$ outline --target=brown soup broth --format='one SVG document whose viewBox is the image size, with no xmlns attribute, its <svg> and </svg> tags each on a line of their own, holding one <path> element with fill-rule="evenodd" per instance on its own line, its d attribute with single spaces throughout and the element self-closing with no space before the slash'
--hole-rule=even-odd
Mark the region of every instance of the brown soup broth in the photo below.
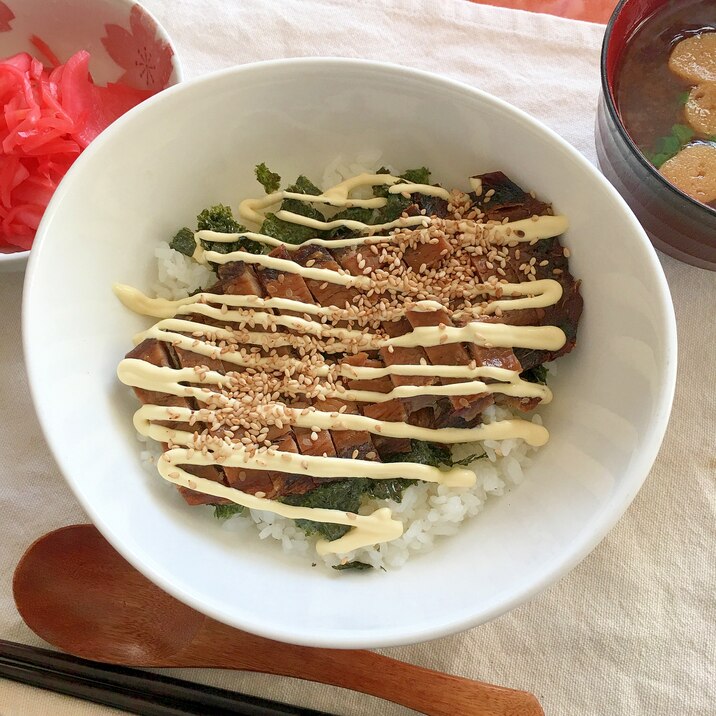
<svg viewBox="0 0 716 716">
<path fill-rule="evenodd" d="M 687 96 L 693 85 L 674 74 L 668 67 L 668 60 L 674 46 L 687 37 L 698 34 L 716 31 L 716 2 L 712 0 L 680 0 L 668 3 L 642 23 L 628 40 L 621 62 L 616 89 L 617 105 L 624 125 L 633 140 L 648 159 L 658 151 L 660 140 L 671 135 L 674 125 L 688 125 L 683 110 Z M 692 142 L 705 141 L 711 139 L 695 135 Z M 716 208 L 716 203 L 707 204 Z"/>
</svg>

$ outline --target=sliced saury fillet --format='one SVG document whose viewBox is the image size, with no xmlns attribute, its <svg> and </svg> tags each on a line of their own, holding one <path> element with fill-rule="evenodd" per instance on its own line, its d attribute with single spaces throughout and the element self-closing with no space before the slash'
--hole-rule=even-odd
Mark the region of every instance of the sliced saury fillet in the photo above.
<svg viewBox="0 0 716 716">
<path fill-rule="evenodd" d="M 316 488 L 321 481 L 306 475 L 299 475 L 272 470 L 263 470 L 231 467 L 225 469 L 230 485 L 241 491 L 271 499 L 276 499 L 284 496 L 304 494 Z M 275 448 L 280 452 L 298 454 L 298 449 L 293 435 L 288 429 L 283 436 L 274 441 Z"/>
<path fill-rule="evenodd" d="M 393 422 L 409 422 L 409 415 L 406 410 L 405 401 L 398 399 L 393 399 L 388 401 L 372 403 L 356 403 L 357 406 L 364 416 L 372 419 Z M 392 438 L 373 435 L 372 439 L 380 456 L 385 457 L 398 453 L 410 451 L 410 438 Z M 348 388 L 352 390 L 370 391 L 380 393 L 388 393 L 392 391 L 394 386 L 389 376 L 375 379 L 347 379 Z M 365 353 L 359 353 L 352 356 L 348 356 L 341 361 L 342 364 L 358 367 L 380 368 L 384 366 L 383 362 L 377 359 L 372 359 Z"/>
<path fill-rule="evenodd" d="M 363 456 L 370 454 L 377 456 L 370 434 L 362 431 L 315 431 L 308 429 L 295 427 L 294 431 L 301 454 L 321 455 L 325 453 L 328 457 L 353 458 L 355 453 Z M 316 303 L 313 291 L 329 300 L 318 282 L 308 282 L 297 274 L 264 269 L 258 272 L 258 276 L 267 292 L 274 298 L 289 298 L 311 304 Z M 316 409 L 326 412 L 336 411 L 344 405 L 346 411 L 357 412 L 356 404 L 339 401 L 334 408 L 330 401 L 318 401 L 315 405 Z M 338 266 L 332 256 L 327 251 L 317 254 L 321 269 L 331 266 L 334 271 Z M 286 260 L 295 258 L 283 247 L 278 247 L 271 252 L 272 256 Z M 292 407 L 310 408 L 302 399 L 293 402 Z M 304 252 L 304 261 L 310 261 L 309 252 Z M 329 295 L 335 300 L 340 300 L 335 292 Z M 312 432 L 318 439 L 312 440 Z"/>
<path fill-rule="evenodd" d="M 315 488 L 319 482 L 309 477 L 270 470 L 249 469 L 225 466 L 223 470 L 227 481 L 230 486 L 252 494 L 262 494 L 270 499 L 291 494 L 302 494 Z M 231 262 L 220 266 L 218 273 L 219 281 L 207 291 L 216 294 L 251 295 L 263 298 L 265 294 L 260 281 L 252 267 L 242 262 Z M 186 367 L 201 365 L 224 374 L 228 369 L 235 370 L 235 366 L 198 355 L 187 350 L 180 353 L 182 364 Z M 298 453 L 295 437 L 288 427 L 280 429 L 272 425 L 267 435 L 277 449 L 288 453 Z M 192 315 L 193 320 L 208 322 L 206 317 L 199 315 Z M 212 319 L 212 323 L 226 325 L 225 321 Z M 239 433 L 234 436 L 234 440 L 241 440 L 243 434 Z M 280 349 L 276 353 L 284 353 L 288 350 Z M 260 331 L 260 326 L 253 330 Z"/>
<path fill-rule="evenodd" d="M 298 274 L 280 271 L 262 267 L 257 269 L 256 274 L 265 292 L 273 298 L 283 298 L 310 304 L 316 303 L 304 279 Z M 281 246 L 272 250 L 269 255 L 272 257 L 284 260 L 292 260 L 292 256 L 285 247 Z M 287 315 L 303 315 L 290 311 L 280 311 Z"/>
<path fill-rule="evenodd" d="M 449 424 L 469 424 L 494 401 L 491 392 L 475 396 L 460 395 L 450 396 L 449 401 L 453 409 L 447 413 L 443 412 Z M 469 366 L 473 360 L 464 345 L 460 343 L 446 343 L 424 348 L 432 364 L 440 365 L 461 366 Z M 438 311 L 408 311 L 407 317 L 413 328 L 425 327 L 454 326 L 453 322 L 445 308 Z M 465 381 L 458 378 L 441 378 L 441 384 L 448 385 Z"/>
<path fill-rule="evenodd" d="M 346 287 L 338 284 L 307 279 L 306 284 L 317 303 L 325 307 L 330 306 L 335 306 L 339 308 L 345 308 L 351 305 L 360 295 L 359 291 L 351 287 Z M 300 248 L 292 254 L 292 259 L 302 266 L 335 271 L 341 271 L 341 267 L 328 250 L 318 246 L 310 245 Z"/>
<path fill-rule="evenodd" d="M 481 190 L 479 194 L 474 192 L 470 194 L 474 207 L 484 213 L 483 221 L 495 221 L 501 223 L 506 219 L 511 222 L 529 218 L 534 215 L 552 215 L 553 211 L 551 205 L 541 201 L 525 191 L 501 172 L 490 172 L 472 177 L 481 183 Z"/>
<path fill-rule="evenodd" d="M 432 396 L 424 395 L 381 404 L 381 406 L 368 406 L 363 408 L 364 414 L 375 419 L 398 420 L 414 424 L 412 416 L 415 412 L 433 405 L 435 401 Z M 379 252 L 373 252 L 367 244 L 333 249 L 332 253 L 343 269 L 352 275 L 361 275 L 368 269 L 375 271 L 382 268 Z M 376 367 L 399 365 L 413 365 L 428 364 L 427 354 L 421 347 L 413 348 L 393 347 L 392 349 L 384 348 L 379 351 L 380 360 L 373 358 L 369 364 L 367 354 L 359 354 L 355 357 L 360 363 L 352 362 L 349 358 L 342 361 L 355 365 L 366 365 Z M 438 381 L 432 376 L 403 376 L 391 375 L 380 380 L 380 388 L 361 388 L 366 390 L 371 389 L 380 392 L 391 392 L 389 386 L 395 387 L 407 385 L 424 386 L 433 385 Z M 374 435 L 374 441 L 381 455 L 385 456 L 391 453 L 406 452 L 410 450 L 410 439 L 377 439 Z M 386 321 L 381 324 L 381 329 L 390 337 L 407 334 L 411 329 L 409 322 L 403 318 L 397 321 Z M 352 387 L 367 381 L 354 381 L 348 384 Z"/>
<path fill-rule="evenodd" d="M 367 245 L 338 248 L 331 251 L 344 270 L 353 275 L 361 275 L 365 269 L 369 268 L 373 270 L 381 269 L 382 265 L 378 254 L 373 253 Z M 410 348 L 406 347 L 393 347 L 392 349 L 382 348 L 379 352 L 380 358 L 386 366 L 399 365 L 413 365 L 428 364 L 428 356 L 421 347 Z M 426 376 L 403 376 L 391 375 L 390 380 L 394 386 L 411 385 L 423 386 L 434 385 L 437 381 L 434 377 Z M 395 321 L 384 321 L 380 327 L 390 337 L 396 337 L 411 332 L 411 327 L 407 319 L 403 318 Z M 420 397 L 404 401 L 408 413 L 421 408 L 427 403 L 431 404 L 435 401 L 431 398 Z"/>
<path fill-rule="evenodd" d="M 170 346 L 164 342 L 151 338 L 143 341 L 127 354 L 126 357 L 145 361 L 153 365 L 163 367 L 177 367 L 176 361 L 172 358 Z M 178 407 L 196 410 L 196 404 L 192 399 L 138 388 L 134 388 L 135 395 L 144 404 L 150 404 L 171 407 Z M 214 465 L 201 466 L 191 465 L 180 465 L 180 467 L 190 474 L 227 485 L 224 473 L 221 467 Z M 189 504 L 228 504 L 228 500 L 211 496 L 185 488 L 179 487 L 179 491 Z M 158 421 L 157 424 L 167 427 L 192 433 L 205 428 L 204 424 L 196 424 L 192 426 L 185 422 L 169 421 Z M 168 449 L 168 445 L 164 444 L 164 450 Z"/>
<path fill-rule="evenodd" d="M 531 349 L 515 348 L 513 352 L 518 360 L 522 370 L 527 370 L 568 353 L 576 343 L 577 324 L 582 312 L 583 301 L 579 292 L 580 282 L 576 281 L 569 271 L 567 258 L 568 252 L 561 244 L 558 237 L 533 242 L 518 242 L 513 246 L 508 246 L 507 263 L 512 273 L 511 278 L 517 273 L 517 281 L 529 280 L 527 266 L 532 265 L 534 280 L 549 279 L 557 280 L 562 286 L 563 296 L 556 305 L 544 308 L 503 311 L 502 317 L 492 316 L 481 320 L 517 325 L 556 325 L 565 332 L 567 339 L 565 346 L 557 351 L 542 351 Z M 551 206 L 529 194 L 499 171 L 478 176 L 482 184 L 482 191 L 479 197 L 473 196 L 476 205 L 486 212 L 486 219 L 501 221 L 506 217 L 511 221 L 527 218 L 536 215 L 553 215 Z M 482 280 L 495 273 L 485 265 L 484 260 L 475 265 Z M 495 193 L 486 202 L 486 195 L 491 188 Z"/>
<path fill-rule="evenodd" d="M 360 413 L 354 402 L 346 401 L 335 398 L 329 398 L 315 407 L 324 412 L 333 412 L 338 413 L 336 420 L 337 427 L 331 430 L 332 437 L 337 457 L 345 459 L 351 459 L 379 461 L 377 450 L 368 432 L 342 428 L 340 422 L 340 412 L 356 415 Z"/>
</svg>

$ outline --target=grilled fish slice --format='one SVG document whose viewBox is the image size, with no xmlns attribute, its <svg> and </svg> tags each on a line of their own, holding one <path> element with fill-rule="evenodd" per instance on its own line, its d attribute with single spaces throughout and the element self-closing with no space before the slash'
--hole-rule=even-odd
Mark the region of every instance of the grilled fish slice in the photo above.
<svg viewBox="0 0 716 716">
<path fill-rule="evenodd" d="M 364 416 L 377 420 L 382 420 L 394 422 L 407 422 L 409 417 L 404 400 L 394 399 L 389 401 L 374 403 L 361 403 L 357 405 Z M 381 457 L 385 457 L 398 453 L 410 451 L 410 438 L 391 438 L 373 435 L 372 439 Z M 383 393 L 390 393 L 394 387 L 389 377 L 380 378 L 369 380 L 347 380 L 348 386 L 351 390 L 362 390 Z M 380 368 L 384 365 L 380 360 L 370 359 L 366 353 L 359 353 L 355 355 L 347 357 L 340 362 L 347 365 Z"/>
<path fill-rule="evenodd" d="M 336 457 L 336 453 L 330 431 L 324 430 L 313 431 L 309 428 L 294 426 L 293 430 L 296 442 L 300 453 L 306 455 L 332 457 Z M 291 407 L 297 409 L 303 409 L 311 406 L 305 401 L 297 400 L 291 403 Z M 315 441 L 312 436 L 312 432 L 316 437 Z"/>
<path fill-rule="evenodd" d="M 501 223 L 506 219 L 510 222 L 529 218 L 534 215 L 553 215 L 551 205 L 540 201 L 513 182 L 503 172 L 493 172 L 479 175 L 473 178 L 481 181 L 481 191 L 479 195 L 472 193 L 473 205 L 481 210 L 484 214 L 484 221 L 496 221 Z"/>
<path fill-rule="evenodd" d="M 312 295 L 303 278 L 296 274 L 261 267 L 255 272 L 266 294 L 273 298 L 285 298 L 309 304 L 315 303 Z M 283 260 L 292 260 L 292 256 L 285 247 L 281 246 L 272 250 L 269 255 Z M 286 315 L 302 315 L 289 311 L 280 311 Z"/>
<path fill-rule="evenodd" d="M 288 495 L 297 495 L 304 494 L 316 488 L 320 482 L 309 476 L 298 475 L 271 470 L 264 470 L 240 468 L 225 468 L 230 485 L 241 491 L 271 499 L 276 499 Z M 297 454 L 298 450 L 294 437 L 289 430 L 282 437 L 274 441 L 275 448 L 281 452 Z"/>
<path fill-rule="evenodd" d="M 241 261 L 237 261 L 220 265 L 218 269 L 218 274 L 219 280 L 207 291 L 211 293 L 233 295 L 251 295 L 263 297 L 264 293 L 255 272 L 251 266 Z"/>
<path fill-rule="evenodd" d="M 363 406 L 363 414 L 375 419 L 407 422 L 413 424 L 412 414 L 434 404 L 434 397 L 427 395 L 396 401 L 391 401 L 378 405 Z M 383 349 L 379 351 L 380 360 L 373 358 L 364 353 L 345 358 L 342 362 L 354 365 L 363 365 L 375 367 L 428 363 L 427 356 L 422 348 L 393 348 L 393 350 Z M 362 275 L 366 269 L 376 270 L 383 267 L 378 253 L 364 245 L 333 249 L 332 253 L 344 269 L 353 275 Z M 433 384 L 437 381 L 433 377 L 411 376 L 395 376 L 391 375 L 375 381 L 365 381 L 355 380 L 348 383 L 352 389 L 370 390 L 387 393 L 395 386 L 408 385 L 425 386 Z M 373 436 L 373 440 L 382 458 L 391 454 L 408 452 L 411 446 L 409 438 L 393 439 Z M 382 323 L 381 328 L 389 335 L 403 335 L 411 330 L 411 325 L 404 319 L 397 321 L 387 321 Z"/>
<path fill-rule="evenodd" d="M 303 277 L 293 273 L 264 268 L 257 271 L 258 278 L 266 292 L 273 298 L 284 298 L 298 301 L 308 304 L 316 303 Z M 320 430 L 315 432 L 317 440 L 312 440 L 312 430 L 305 428 L 294 426 L 293 431 L 298 450 L 302 454 L 317 456 L 335 457 L 336 453 L 330 431 Z M 285 247 L 280 246 L 271 251 L 270 256 L 286 260 L 292 260 L 292 256 Z M 292 408 L 305 408 L 310 407 L 307 402 L 297 399 L 290 404 Z M 278 311 L 283 314 L 303 316 L 299 313 L 291 311 Z"/>
<path fill-rule="evenodd" d="M 337 457 L 345 459 L 378 460 L 378 454 L 369 432 L 341 429 L 332 429 L 331 433 Z M 319 406 L 322 411 L 340 413 L 342 408 L 347 414 L 360 414 L 355 403 L 334 398 L 330 398 L 320 402 Z M 339 417 L 336 422 L 341 422 Z"/>
<path fill-rule="evenodd" d="M 165 342 L 150 338 L 145 340 L 128 353 L 125 357 L 143 360 L 158 367 L 178 367 L 171 354 L 169 345 Z M 192 409 L 196 409 L 196 405 L 192 399 L 163 393 L 135 388 L 134 392 L 141 403 Z M 190 474 L 227 485 L 223 470 L 219 466 L 211 465 L 204 466 L 183 465 L 179 466 Z M 189 504 L 225 504 L 229 501 L 200 493 L 183 487 L 178 487 L 180 493 Z M 206 427 L 202 423 L 191 426 L 187 423 L 170 421 L 158 421 L 158 425 L 189 432 L 201 431 Z M 167 450 L 169 446 L 165 444 L 163 449 Z"/>
<path fill-rule="evenodd" d="M 460 343 L 445 343 L 436 346 L 426 347 L 425 351 L 433 364 L 437 364 L 457 366 L 467 366 L 471 363 L 472 359 L 466 348 Z M 471 396 L 451 396 L 449 400 L 453 407 L 456 419 L 469 423 L 494 401 L 490 392 L 481 395 Z M 414 329 L 425 326 L 454 326 L 446 309 L 433 312 L 417 311 L 408 311 L 407 317 Z M 444 378 L 440 380 L 444 385 L 465 382 L 460 379 Z"/>
<path fill-rule="evenodd" d="M 369 268 L 373 270 L 383 268 L 379 255 L 370 250 L 370 246 L 364 246 L 338 248 L 331 251 L 342 267 L 352 275 L 362 275 L 364 270 Z M 399 347 L 392 350 L 385 348 L 379 350 L 380 359 L 384 365 L 418 365 L 429 362 L 425 351 L 421 348 L 407 348 Z M 412 376 L 397 376 L 391 375 L 389 379 L 393 386 L 412 385 L 421 386 L 434 385 L 437 381 L 434 377 Z M 402 319 L 395 321 L 384 321 L 381 327 L 386 334 L 391 337 L 403 335 L 411 331 L 411 327 L 407 320 Z M 429 395 L 405 400 L 403 404 L 407 415 L 428 405 L 432 405 L 434 401 Z M 386 390 L 380 392 L 390 392 Z"/>
<path fill-rule="evenodd" d="M 306 284 L 316 302 L 323 306 L 333 306 L 344 308 L 351 305 L 360 295 L 359 291 L 354 288 L 331 283 L 306 279 Z M 341 267 L 336 261 L 328 250 L 321 247 L 309 245 L 296 250 L 292 257 L 295 262 L 302 266 L 335 271 L 340 271 Z"/>
<path fill-rule="evenodd" d="M 564 348 L 554 352 L 516 348 L 514 352 L 524 371 L 565 354 L 573 348 L 576 342 L 577 325 L 582 311 L 583 303 L 579 290 L 580 284 L 570 274 L 564 248 L 557 237 L 529 243 L 520 242 L 515 246 L 508 248 L 508 265 L 517 275 L 517 280 L 525 280 L 527 276 L 520 266 L 532 264 L 535 280 L 550 278 L 560 281 L 563 288 L 563 297 L 556 305 L 542 309 L 505 311 L 500 322 L 513 324 L 558 325 L 568 337 Z M 499 171 L 478 176 L 482 184 L 482 191 L 479 197 L 474 197 L 475 205 L 485 211 L 485 219 L 502 221 L 505 217 L 510 221 L 528 218 L 535 215 L 553 215 L 552 207 L 529 194 Z M 490 189 L 495 193 L 486 201 Z"/>
<path fill-rule="evenodd" d="M 320 455 L 325 454 L 329 457 L 352 458 L 356 451 L 361 455 L 372 454 L 377 456 L 370 434 L 362 431 L 315 431 L 318 440 L 312 440 L 311 430 L 295 427 L 293 431 L 301 454 Z M 305 280 L 300 276 L 286 272 L 270 272 L 264 271 L 259 273 L 259 277 L 267 291 L 275 298 L 292 298 L 307 303 L 316 303 L 320 295 L 325 299 L 338 301 L 349 294 L 326 293 L 319 282 Z M 334 270 L 339 267 L 329 252 L 325 251 L 315 254 L 306 250 L 298 250 L 304 254 L 303 263 L 313 260 L 309 256 L 315 255 L 316 267 Z M 355 404 L 340 401 L 334 409 L 329 401 L 322 401 L 315 406 L 322 411 L 336 410 L 343 405 L 352 412 L 357 411 Z M 270 255 L 292 261 L 295 257 L 283 247 L 278 247 Z M 303 401 L 299 400 L 294 403 L 292 407 L 310 407 Z"/>
<path fill-rule="evenodd" d="M 314 488 L 316 484 L 312 479 L 280 472 L 240 468 L 225 466 L 223 470 L 226 483 L 251 494 L 263 493 L 267 496 L 278 497 L 288 494 L 301 494 Z M 207 291 L 216 294 L 266 296 L 254 269 L 243 262 L 230 262 L 219 267 L 218 272 L 219 281 Z M 177 349 L 177 357 L 180 364 L 185 367 L 202 365 L 225 374 L 227 366 L 220 361 L 201 356 L 188 350 Z M 273 442 L 277 449 L 289 452 L 297 452 L 295 440 L 288 428 L 280 429 L 272 427 L 266 437 Z M 205 316 L 191 316 L 200 322 L 209 322 Z M 286 349 L 280 348 L 275 353 L 286 353 Z M 226 325 L 227 321 L 214 321 L 220 325 Z M 239 434 L 233 438 L 238 441 L 244 436 Z M 216 435 L 221 436 L 223 431 L 217 431 Z M 260 331 L 260 326 L 253 330 Z"/>
<path fill-rule="evenodd" d="M 415 247 L 406 249 L 403 256 L 403 262 L 412 269 L 415 273 L 422 273 L 426 268 L 430 268 L 438 265 L 442 259 L 448 255 L 451 250 L 451 246 L 447 240 L 443 237 L 438 237 L 430 242 L 422 243 Z"/>
</svg>

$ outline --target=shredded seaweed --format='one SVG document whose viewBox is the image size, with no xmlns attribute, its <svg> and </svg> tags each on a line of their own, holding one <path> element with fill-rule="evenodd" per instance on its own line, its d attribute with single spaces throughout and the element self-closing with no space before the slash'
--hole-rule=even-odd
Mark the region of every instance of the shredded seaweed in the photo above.
<svg viewBox="0 0 716 716">
<path fill-rule="evenodd" d="M 430 175 L 431 173 L 429 169 L 425 167 L 419 167 L 421 168 L 408 170 L 401 175 L 401 178 L 410 183 L 419 184 L 430 184 Z"/>
<path fill-rule="evenodd" d="M 395 221 L 413 202 L 413 198 L 407 198 L 399 194 L 390 194 L 387 186 L 377 186 L 373 188 L 374 196 L 386 199 L 386 205 L 376 210 L 363 207 L 349 207 L 334 215 L 332 219 L 349 219 L 368 224 L 380 224 Z M 261 233 L 291 244 L 300 244 L 312 238 L 324 236 L 330 238 L 343 237 L 354 233 L 345 227 L 338 227 L 328 232 L 318 230 L 281 220 L 273 213 L 267 213 L 261 228 Z M 312 204 L 293 198 L 283 200 L 281 210 L 290 212 L 319 221 L 325 221 L 327 217 Z M 286 188 L 287 192 L 318 196 L 321 190 L 305 176 L 301 174 L 294 184 Z M 425 166 L 405 171 L 400 177 L 404 182 L 427 184 L 430 179 L 430 172 Z M 375 173 L 382 174 L 391 173 L 387 168 L 382 167 Z M 256 169 L 258 178 L 260 168 L 266 165 L 259 165 Z"/>
<path fill-rule="evenodd" d="M 520 377 L 524 380 L 534 383 L 538 383 L 543 385 L 547 384 L 548 369 L 545 365 L 541 364 L 523 372 Z"/>
<path fill-rule="evenodd" d="M 265 192 L 269 194 L 273 193 L 279 190 L 280 186 L 281 178 L 279 174 L 270 171 L 265 163 L 262 163 L 255 166 L 255 174 L 258 181 L 264 188 Z"/>
<path fill-rule="evenodd" d="M 400 217 L 413 202 L 410 198 L 403 197 L 402 194 L 389 194 L 386 187 L 375 187 L 373 191 L 380 189 L 385 189 L 384 193 L 376 192 L 376 196 L 384 196 L 386 199 L 386 205 L 376 210 L 372 224 L 383 224 L 395 221 Z"/>
<path fill-rule="evenodd" d="M 376 210 L 364 207 L 349 207 L 331 217 L 331 221 L 338 220 L 349 220 L 358 221 L 367 224 L 374 223 L 373 217 Z M 331 230 L 328 234 L 329 238 L 345 238 L 352 235 L 357 235 L 360 233 L 344 226 L 340 226 Z"/>
<path fill-rule="evenodd" d="M 510 205 L 521 204 L 525 201 L 526 193 L 521 187 L 506 176 L 501 172 L 495 172 L 481 175 L 482 191 L 480 195 L 470 194 L 477 206 L 482 207 L 489 201 L 489 206 L 493 208 Z M 488 200 L 488 192 L 495 192 L 490 194 Z"/>
<path fill-rule="evenodd" d="M 182 227 L 175 235 L 170 243 L 171 248 L 186 256 L 192 257 L 196 248 L 196 244 L 193 231 L 187 227 Z"/>
<path fill-rule="evenodd" d="M 230 504 L 226 505 L 214 505 L 214 516 L 220 520 L 225 520 L 240 514 L 244 511 L 244 507 L 242 505 L 234 504 Z"/>
<path fill-rule="evenodd" d="M 391 222 L 397 220 L 407 208 L 414 203 L 412 198 L 407 198 L 399 194 L 390 194 L 388 186 L 382 185 L 373 187 L 373 196 L 385 198 L 387 202 L 385 206 L 377 210 L 374 215 L 372 223 L 382 224 Z M 426 167 L 422 167 L 415 169 L 410 169 L 401 174 L 400 178 L 407 182 L 413 183 L 428 184 L 430 177 L 430 172 Z M 390 173 L 387 168 L 381 167 L 376 173 L 381 174 L 385 174 Z"/>
<path fill-rule="evenodd" d="M 289 186 L 286 191 L 290 193 L 297 193 L 317 196 L 321 194 L 320 189 L 309 179 L 304 175 L 300 175 L 294 184 Z"/>
<path fill-rule="evenodd" d="M 485 458 L 487 457 L 486 453 L 479 454 L 475 453 L 468 456 L 464 458 L 457 460 L 451 460 L 451 466 L 454 467 L 461 466 L 468 467 L 476 461 L 476 460 Z"/>
<path fill-rule="evenodd" d="M 406 487 L 416 481 L 400 478 L 384 480 L 375 480 L 367 478 L 353 478 L 324 484 L 303 495 L 291 495 L 283 497 L 281 501 L 289 505 L 313 508 L 322 508 L 357 513 L 363 498 L 392 499 L 399 503 Z M 330 523 L 315 522 L 310 520 L 298 519 L 295 523 L 309 535 L 317 534 L 329 540 L 339 539 L 349 531 L 349 526 Z"/>
<path fill-rule="evenodd" d="M 246 227 L 238 223 L 234 218 L 231 208 L 225 205 L 219 204 L 201 211 L 197 218 L 197 231 L 208 230 L 223 233 L 241 233 L 247 231 Z M 264 246 L 257 242 L 244 238 L 231 242 L 201 241 L 204 250 L 225 254 L 241 250 L 256 254 L 264 253 Z"/>
<path fill-rule="evenodd" d="M 453 460 L 450 448 L 444 445 L 418 440 L 411 440 L 411 451 L 404 453 L 396 453 L 384 458 L 384 462 L 410 462 L 438 467 L 443 466 L 451 467 L 462 466 L 468 466 L 478 459 L 484 457 L 484 454 L 474 454 L 458 460 Z M 414 484 L 415 480 L 405 480 L 406 484 L 403 489 L 410 484 Z"/>
<path fill-rule="evenodd" d="M 312 508 L 318 508 L 333 509 L 348 512 L 357 512 L 360 506 L 361 496 L 365 490 L 366 478 L 359 478 L 333 482 L 322 485 L 303 495 L 291 495 L 283 497 L 281 501 L 290 505 Z M 310 520 L 298 519 L 295 523 L 308 535 L 317 534 L 331 541 L 340 538 L 348 532 L 351 527 L 330 523 L 315 522 Z"/>
<path fill-rule="evenodd" d="M 355 560 L 352 561 L 336 565 L 335 564 L 332 568 L 339 571 L 346 570 L 350 570 L 363 571 L 373 569 L 373 566 L 369 564 Z"/>
<path fill-rule="evenodd" d="M 327 232 L 281 220 L 273 213 L 268 213 L 262 225 L 261 233 L 291 244 L 300 244 L 312 238 L 319 237 Z M 281 205 L 281 210 L 290 212 L 319 221 L 325 221 L 325 216 L 311 204 L 297 199 L 284 199 Z M 297 178 L 296 183 L 286 188 L 287 192 L 318 196 L 321 191 L 306 177 L 302 175 Z"/>
<path fill-rule="evenodd" d="M 409 452 L 401 453 L 395 453 L 384 458 L 384 462 L 409 462 L 436 467 L 451 464 L 451 454 L 450 450 L 447 446 L 429 442 L 417 440 L 410 440 L 411 448 Z"/>
<path fill-rule="evenodd" d="M 234 218 L 231 208 L 222 204 L 218 204 L 201 211 L 197 217 L 197 226 L 198 230 L 207 230 L 224 233 L 237 233 L 246 231 L 246 228 L 238 223 Z"/>
<path fill-rule="evenodd" d="M 370 496 L 377 499 L 390 499 L 396 502 L 401 502 L 403 495 L 405 489 L 417 481 L 405 478 L 394 478 L 392 479 L 370 481 L 372 482 L 367 491 Z"/>
</svg>

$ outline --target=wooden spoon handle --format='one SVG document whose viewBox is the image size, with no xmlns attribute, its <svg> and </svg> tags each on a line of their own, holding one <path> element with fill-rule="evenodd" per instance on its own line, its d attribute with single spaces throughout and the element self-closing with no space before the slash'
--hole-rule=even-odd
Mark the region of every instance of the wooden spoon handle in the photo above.
<svg viewBox="0 0 716 716">
<path fill-rule="evenodd" d="M 287 676 L 350 689 L 400 704 L 431 716 L 544 716 L 544 712 L 535 696 L 527 692 L 505 688 L 442 673 L 405 663 L 366 650 L 331 650 L 282 644 L 275 649 L 267 648 L 267 640 L 250 635 L 238 646 L 234 636 L 233 645 L 227 628 L 208 619 L 191 648 L 194 654 L 210 653 L 221 654 L 220 664 L 215 661 L 197 665 L 240 669 Z"/>
<path fill-rule="evenodd" d="M 299 677 L 350 689 L 382 698 L 433 716 L 545 716 L 534 695 L 438 672 L 405 663 L 368 651 L 339 651 L 316 650 L 318 657 L 313 663 L 301 662 Z"/>
</svg>

